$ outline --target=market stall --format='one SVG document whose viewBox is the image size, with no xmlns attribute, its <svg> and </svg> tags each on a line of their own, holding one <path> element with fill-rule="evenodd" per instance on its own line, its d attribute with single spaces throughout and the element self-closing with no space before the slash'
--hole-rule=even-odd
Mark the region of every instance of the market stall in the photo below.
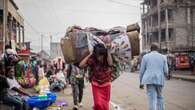
<svg viewBox="0 0 195 110">
<path fill-rule="evenodd" d="M 31 54 L 30 50 L 19 50 L 21 51 L 17 51 L 17 53 L 20 58 L 20 60 L 16 66 L 16 76 L 18 80 L 19 83 L 24 87 L 33 87 L 35 85 L 35 81 L 36 81 L 32 72 L 32 66 L 30 60 L 30 52 Z"/>
</svg>

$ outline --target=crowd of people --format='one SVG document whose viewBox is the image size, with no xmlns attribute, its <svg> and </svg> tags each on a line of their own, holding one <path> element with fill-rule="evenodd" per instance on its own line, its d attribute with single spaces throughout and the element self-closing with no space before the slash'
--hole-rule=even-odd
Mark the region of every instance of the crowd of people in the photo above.
<svg viewBox="0 0 195 110">
<path fill-rule="evenodd" d="M 29 110 L 33 109 L 27 104 L 26 100 L 32 96 L 39 94 L 39 95 L 45 93 L 46 91 L 49 92 L 58 92 L 64 90 L 67 86 L 69 84 L 71 85 L 73 94 L 74 104 L 74 109 L 78 109 L 78 106 L 82 106 L 82 102 L 84 83 L 84 75 L 85 71 L 72 64 L 65 64 L 61 57 L 56 60 L 52 61 L 48 63 L 43 63 L 42 61 L 38 60 L 35 58 L 24 59 L 18 55 L 17 54 L 15 50 L 11 49 L 10 45 L 6 47 L 5 53 L 1 56 L 0 63 L 0 102 L 11 107 L 12 107 L 16 110 Z M 30 93 L 32 92 L 27 90 L 30 89 L 35 90 L 36 93 Z"/>
<path fill-rule="evenodd" d="M 110 110 L 109 106 L 111 91 L 112 73 L 115 72 L 113 66 L 113 60 L 111 55 L 107 48 L 104 45 L 98 44 L 94 46 L 94 50 L 78 64 L 67 64 L 59 58 L 57 60 L 45 65 L 35 59 L 31 60 L 31 69 L 33 76 L 35 79 L 35 88 L 38 93 L 41 94 L 46 91 L 52 91 L 56 92 L 64 90 L 69 83 L 71 86 L 73 98 L 73 110 L 78 110 L 82 106 L 82 102 L 84 85 L 84 80 L 86 76 L 91 83 L 94 105 L 93 103 L 93 110 Z M 147 53 L 142 56 L 140 68 L 140 88 L 143 89 L 145 85 L 149 102 L 149 110 L 164 110 L 164 103 L 162 93 L 162 88 L 163 90 L 165 80 L 168 75 L 169 70 L 168 66 L 167 57 L 166 57 L 158 52 L 158 44 L 151 44 L 151 52 Z M 25 100 L 30 97 L 34 95 L 26 91 L 21 85 L 17 74 L 17 70 L 16 66 L 21 60 L 11 48 L 7 48 L 1 60 L 0 65 L 0 99 L 3 103 L 13 107 L 17 110 L 28 110 L 33 108 L 29 107 Z M 25 65 L 24 68 L 28 68 Z M 18 76 L 23 76 L 22 74 Z"/>
<path fill-rule="evenodd" d="M 95 45 L 94 52 L 89 55 L 79 64 L 66 64 L 60 58 L 50 63 L 45 65 L 41 62 L 36 60 L 36 58 L 33 58 L 27 63 L 22 60 L 13 49 L 7 48 L 1 60 L 0 67 L 1 72 L 0 79 L 1 89 L 0 95 L 0 99 L 3 103 L 7 105 L 12 106 L 16 109 L 23 110 L 28 110 L 33 108 L 29 107 L 25 100 L 34 95 L 24 89 L 25 88 L 35 88 L 36 92 L 40 94 L 46 91 L 53 91 L 55 92 L 60 91 L 66 88 L 69 83 L 72 89 L 73 101 L 74 105 L 73 109 L 77 110 L 82 106 L 82 102 L 84 83 L 84 79 L 87 75 L 90 82 L 91 80 L 93 90 L 94 102 L 94 110 L 105 110 L 109 109 L 109 105 L 111 84 L 111 78 L 112 66 L 113 62 L 111 56 L 107 50 L 103 45 Z M 30 78 L 33 77 L 34 81 L 34 85 L 32 84 L 29 86 L 25 85 L 22 80 L 27 80 L 24 78 Z M 90 72 L 90 76 L 85 74 Z M 90 70 L 86 69 L 90 66 Z M 26 84 L 30 84 L 29 82 Z"/>
<path fill-rule="evenodd" d="M 15 110 L 26 110 L 31 109 L 25 101 L 26 98 L 33 96 L 30 93 L 25 91 L 23 87 L 19 84 L 16 73 L 15 68 L 16 70 L 16 65 L 19 61 L 20 60 L 15 51 L 8 46 L 6 46 L 6 49 L 4 54 L 2 55 L 0 63 L 0 97 L 0 101 L 1 101 L 5 104 L 11 106 L 13 106 Z"/>
</svg>

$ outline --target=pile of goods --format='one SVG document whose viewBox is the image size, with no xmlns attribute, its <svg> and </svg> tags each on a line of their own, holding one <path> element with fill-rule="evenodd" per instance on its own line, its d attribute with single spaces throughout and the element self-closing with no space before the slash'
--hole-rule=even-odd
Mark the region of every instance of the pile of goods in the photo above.
<svg viewBox="0 0 195 110">
<path fill-rule="evenodd" d="M 86 57 L 89 53 L 93 51 L 93 47 L 98 43 L 102 44 L 106 46 L 110 45 L 109 51 L 110 51 L 113 58 L 116 72 L 120 71 L 120 64 L 130 64 L 130 61 L 133 56 L 139 55 L 139 36 L 140 28 L 138 24 L 137 23 L 132 25 L 127 26 L 127 28 L 118 26 L 119 27 L 115 27 L 108 30 L 103 30 L 95 28 L 89 27 L 91 28 L 86 28 L 84 29 L 78 26 L 73 26 L 68 28 L 64 38 L 61 39 L 61 44 L 62 52 L 64 56 L 66 63 L 70 63 L 79 64 L 82 59 Z"/>
</svg>

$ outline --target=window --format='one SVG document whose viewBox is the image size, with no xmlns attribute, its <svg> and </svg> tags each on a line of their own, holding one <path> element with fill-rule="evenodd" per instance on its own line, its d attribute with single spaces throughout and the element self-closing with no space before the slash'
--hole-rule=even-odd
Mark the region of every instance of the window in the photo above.
<svg viewBox="0 0 195 110">
<path fill-rule="evenodd" d="M 168 18 L 169 20 L 173 20 L 173 10 L 172 9 L 168 9 Z"/>
<path fill-rule="evenodd" d="M 169 29 L 169 40 L 171 41 L 175 40 L 173 38 L 173 31 L 174 33 L 173 29 Z"/>
<path fill-rule="evenodd" d="M 164 22 L 165 20 L 165 11 L 161 11 L 161 22 Z"/>
<path fill-rule="evenodd" d="M 163 43 L 166 39 L 166 34 L 164 29 L 162 30 L 161 31 L 161 40 Z"/>
</svg>

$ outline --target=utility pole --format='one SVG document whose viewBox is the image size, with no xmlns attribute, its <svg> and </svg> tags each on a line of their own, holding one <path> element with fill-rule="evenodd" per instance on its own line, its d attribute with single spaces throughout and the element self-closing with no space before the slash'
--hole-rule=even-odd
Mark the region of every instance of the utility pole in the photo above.
<svg viewBox="0 0 195 110">
<path fill-rule="evenodd" d="M 3 0 L 3 42 L 2 40 L 3 44 L 3 53 L 5 51 L 5 47 L 7 34 L 7 9 L 8 11 L 7 6 L 7 0 Z"/>
<path fill-rule="evenodd" d="M 41 52 L 43 49 L 43 34 L 41 34 Z"/>
<path fill-rule="evenodd" d="M 52 42 L 52 35 L 50 35 L 50 56 L 51 58 L 52 50 L 51 51 L 52 46 L 51 48 Z"/>
<path fill-rule="evenodd" d="M 50 43 L 52 43 L 52 35 L 50 35 Z"/>
<path fill-rule="evenodd" d="M 166 8 L 165 11 L 166 25 L 166 47 L 169 53 L 169 39 L 170 41 L 169 36 L 169 25 L 168 12 L 168 8 Z"/>
<path fill-rule="evenodd" d="M 161 9 L 160 4 L 161 0 L 157 0 L 157 4 L 158 12 L 158 40 L 160 47 L 160 51 L 161 49 Z"/>
</svg>

